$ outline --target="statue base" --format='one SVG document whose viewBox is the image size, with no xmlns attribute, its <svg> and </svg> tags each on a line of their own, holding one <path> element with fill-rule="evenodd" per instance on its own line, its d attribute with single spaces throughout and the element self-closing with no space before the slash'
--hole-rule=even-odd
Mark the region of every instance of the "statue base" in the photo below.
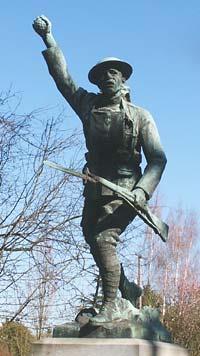
<svg viewBox="0 0 200 356">
<path fill-rule="evenodd" d="M 64 356 L 68 355 L 73 356 L 102 356 L 102 354 L 105 356 L 152 356 L 189 356 L 188 352 L 184 349 L 176 345 L 160 342 L 156 342 L 138 339 L 107 339 L 69 338 L 65 339 L 61 338 L 47 338 L 42 340 L 34 342 L 32 345 L 32 350 L 30 356 Z"/>
<path fill-rule="evenodd" d="M 53 338 L 133 338 L 149 340 L 157 341 L 161 341 L 171 343 L 171 338 L 169 332 L 159 323 L 158 325 L 154 324 L 154 326 L 150 325 L 149 323 L 145 323 L 137 320 L 133 321 L 123 320 L 122 321 L 109 323 L 105 325 L 99 326 L 94 326 L 89 323 L 86 324 L 81 327 L 78 323 L 68 323 L 55 327 L 53 331 Z M 155 326 L 159 326 L 156 329 Z"/>
<path fill-rule="evenodd" d="M 77 322 L 69 323 L 54 327 L 53 334 L 53 338 L 125 338 L 132 338 L 150 340 L 152 341 L 171 342 L 171 338 L 170 334 L 161 323 L 159 319 L 159 312 L 151 307 L 144 307 L 143 309 L 139 310 L 132 306 L 130 302 L 124 299 L 120 298 L 117 301 L 121 311 L 121 320 L 107 323 L 103 323 L 97 326 L 92 324 L 88 316 L 88 310 L 87 310 L 84 318 L 84 311 L 76 318 Z"/>
</svg>

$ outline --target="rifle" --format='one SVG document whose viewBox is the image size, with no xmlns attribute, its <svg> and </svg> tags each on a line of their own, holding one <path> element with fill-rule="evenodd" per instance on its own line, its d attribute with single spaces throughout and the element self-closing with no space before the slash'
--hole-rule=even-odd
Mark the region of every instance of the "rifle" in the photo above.
<svg viewBox="0 0 200 356">
<path fill-rule="evenodd" d="M 154 230 L 154 232 L 160 236 L 163 242 L 167 242 L 168 232 L 169 228 L 167 224 L 161 220 L 155 215 L 151 211 L 147 203 L 143 206 L 139 207 L 135 203 L 134 197 L 131 192 L 126 189 L 111 182 L 102 177 L 97 176 L 89 172 L 86 174 L 75 171 L 64 167 L 48 160 L 42 161 L 49 166 L 56 169 L 68 174 L 72 175 L 95 184 L 99 183 L 106 187 L 110 189 L 125 200 L 135 211 L 140 218 Z"/>
</svg>

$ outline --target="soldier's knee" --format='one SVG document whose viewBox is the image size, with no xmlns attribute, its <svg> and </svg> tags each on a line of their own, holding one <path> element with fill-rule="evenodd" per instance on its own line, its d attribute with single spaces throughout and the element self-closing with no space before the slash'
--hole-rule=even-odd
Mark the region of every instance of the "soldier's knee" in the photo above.
<svg viewBox="0 0 200 356">
<path fill-rule="evenodd" d="M 104 248 L 106 244 L 107 245 L 117 246 L 117 243 L 119 240 L 120 229 L 109 229 L 100 233 L 95 236 L 94 237 L 95 242 L 98 247 L 104 246 Z"/>
</svg>

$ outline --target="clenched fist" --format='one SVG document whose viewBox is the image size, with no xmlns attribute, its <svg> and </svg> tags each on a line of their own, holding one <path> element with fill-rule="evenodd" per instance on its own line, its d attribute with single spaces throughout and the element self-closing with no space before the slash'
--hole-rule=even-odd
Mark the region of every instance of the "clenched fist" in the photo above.
<svg viewBox="0 0 200 356">
<path fill-rule="evenodd" d="M 49 19 L 43 15 L 41 16 L 39 16 L 34 20 L 33 25 L 34 30 L 43 38 L 46 37 L 47 34 L 51 34 L 51 23 Z"/>
</svg>

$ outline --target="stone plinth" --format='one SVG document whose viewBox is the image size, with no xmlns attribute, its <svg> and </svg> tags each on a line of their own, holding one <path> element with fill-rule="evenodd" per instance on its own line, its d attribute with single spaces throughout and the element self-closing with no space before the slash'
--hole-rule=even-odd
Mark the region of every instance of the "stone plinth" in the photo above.
<svg viewBox="0 0 200 356">
<path fill-rule="evenodd" d="M 136 339 L 89 339 L 67 338 L 68 339 L 60 338 L 48 338 L 32 343 L 32 349 L 31 356 L 101 356 L 189 356 L 188 352 L 184 349 L 178 346 L 172 344 L 160 342 L 151 342 L 146 340 Z"/>
</svg>

